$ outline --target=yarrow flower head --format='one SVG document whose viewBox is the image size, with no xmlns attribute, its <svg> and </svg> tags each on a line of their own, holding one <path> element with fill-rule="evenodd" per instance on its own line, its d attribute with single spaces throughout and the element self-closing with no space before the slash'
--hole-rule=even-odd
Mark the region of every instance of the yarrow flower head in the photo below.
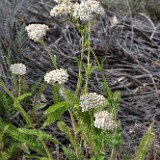
<svg viewBox="0 0 160 160">
<path fill-rule="evenodd" d="M 40 39 L 46 35 L 46 31 L 50 29 L 49 28 L 47 25 L 43 24 L 31 24 L 25 27 L 26 32 L 27 31 L 29 39 L 30 39 L 36 42 L 40 41 Z"/>
<path fill-rule="evenodd" d="M 80 4 L 76 3 L 75 2 L 73 16 L 76 19 L 80 19 L 82 21 L 90 21 L 94 20 L 96 16 L 100 15 L 104 15 L 105 13 L 104 9 L 101 7 L 99 2 L 94 0 L 89 0 L 85 1 L 82 1 Z"/>
<path fill-rule="evenodd" d="M 66 16 L 71 15 L 73 11 L 72 10 L 74 3 L 73 3 L 69 1 L 65 0 L 61 3 L 60 3 L 53 8 L 50 12 L 50 15 L 53 16 L 57 17 L 58 16 Z"/>
<path fill-rule="evenodd" d="M 82 112 L 87 111 L 92 108 L 94 108 L 94 109 L 99 107 L 100 106 L 104 105 L 106 101 L 105 97 L 102 95 L 96 94 L 98 93 L 92 92 L 94 93 L 90 93 L 80 96 L 80 105 L 82 108 Z"/>
<path fill-rule="evenodd" d="M 112 130 L 116 128 L 117 128 L 117 124 L 116 121 L 113 120 L 113 118 L 112 114 L 111 114 L 106 111 L 101 111 L 94 114 L 95 119 L 94 124 L 94 126 L 97 128 L 108 130 Z"/>
<path fill-rule="evenodd" d="M 81 1 L 79 4 L 78 2 L 74 3 L 70 0 L 60 0 L 56 2 L 60 3 L 54 7 L 50 12 L 50 15 L 53 16 L 71 16 L 75 19 L 77 20 L 78 19 L 82 21 L 92 21 L 96 16 L 100 15 L 104 15 L 104 9 L 101 7 L 99 2 L 95 0 L 91 0 Z"/>
<path fill-rule="evenodd" d="M 56 83 L 61 84 L 65 84 L 63 83 L 67 82 L 69 76 L 67 72 L 67 70 L 61 69 L 56 69 L 54 70 L 53 70 L 47 73 L 46 74 L 44 77 L 44 81 L 45 81 L 49 84 Z"/>
<path fill-rule="evenodd" d="M 22 75 L 26 74 L 26 66 L 24 64 L 20 63 L 14 63 L 16 64 L 12 64 L 10 67 L 10 70 L 13 74 Z"/>
</svg>

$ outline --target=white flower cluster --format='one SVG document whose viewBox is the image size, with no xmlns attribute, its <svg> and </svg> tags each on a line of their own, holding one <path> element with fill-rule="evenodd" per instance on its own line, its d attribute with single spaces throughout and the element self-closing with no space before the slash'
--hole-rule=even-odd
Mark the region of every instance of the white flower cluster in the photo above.
<svg viewBox="0 0 160 160">
<path fill-rule="evenodd" d="M 75 2 L 73 16 L 76 19 L 80 19 L 82 21 L 91 21 L 96 17 L 94 16 L 100 15 L 104 15 L 105 13 L 104 9 L 100 6 L 100 3 L 94 0 L 88 0 L 86 1 L 82 1 L 80 4 L 76 3 Z"/>
<path fill-rule="evenodd" d="M 46 74 L 44 77 L 44 81 L 45 81 L 49 84 L 53 83 L 64 84 L 66 82 L 67 82 L 69 76 L 67 72 L 67 70 L 61 69 L 55 69 L 57 70 L 53 70 L 47 73 Z"/>
<path fill-rule="evenodd" d="M 44 24 L 31 24 L 25 27 L 26 32 L 27 31 L 29 39 L 30 39 L 36 42 L 40 41 L 40 39 L 46 35 L 46 31 L 49 30 L 48 26 Z"/>
<path fill-rule="evenodd" d="M 80 96 L 80 105 L 82 108 L 82 112 L 87 111 L 92 108 L 94 108 L 94 109 L 99 107 L 100 106 L 104 105 L 106 101 L 106 100 L 103 95 L 100 95 L 94 92 L 95 93 L 89 93 L 85 95 Z"/>
<path fill-rule="evenodd" d="M 26 74 L 26 66 L 24 64 L 20 63 L 14 63 L 16 64 L 12 64 L 10 67 L 10 71 L 14 74 L 22 75 Z"/>
<path fill-rule="evenodd" d="M 54 17 L 59 16 L 67 16 L 71 14 L 72 12 L 73 3 L 69 1 L 62 1 L 64 2 L 60 3 L 53 8 L 50 12 L 51 17 L 52 16 L 56 16 Z"/>
<path fill-rule="evenodd" d="M 60 3 L 54 7 L 50 12 L 50 15 L 53 16 L 67 16 L 69 15 L 76 19 L 78 19 L 82 21 L 91 21 L 98 15 L 104 15 L 104 10 L 100 5 L 100 3 L 95 0 L 90 0 L 82 1 L 79 3 L 74 3 L 70 1 L 64 0 L 60 0 L 62 1 L 57 1 Z"/>
<path fill-rule="evenodd" d="M 97 128 L 108 130 L 112 130 L 116 128 L 117 128 L 116 120 L 115 122 L 113 119 L 113 118 L 112 114 L 111 114 L 106 111 L 101 111 L 94 114 L 95 119 L 94 124 L 94 126 Z"/>
</svg>

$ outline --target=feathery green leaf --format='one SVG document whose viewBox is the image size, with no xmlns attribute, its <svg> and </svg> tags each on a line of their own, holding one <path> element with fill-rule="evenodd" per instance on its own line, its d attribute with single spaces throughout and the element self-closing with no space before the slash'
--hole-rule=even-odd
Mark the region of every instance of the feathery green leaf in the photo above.
<svg viewBox="0 0 160 160">
<path fill-rule="evenodd" d="M 136 160 L 143 160 L 148 152 L 151 146 L 155 136 L 153 132 L 153 124 L 154 126 L 153 121 L 152 123 L 149 127 L 148 130 L 142 138 L 138 147 L 137 153 Z"/>
<path fill-rule="evenodd" d="M 59 129 L 63 132 L 70 141 L 73 147 L 76 148 L 78 147 L 78 145 L 73 135 L 73 134 L 69 129 L 69 128 L 64 122 L 60 121 L 59 121 L 57 125 L 58 125 Z"/>
<path fill-rule="evenodd" d="M 49 125 L 55 121 L 67 110 L 69 106 L 67 102 L 65 101 L 60 101 L 62 102 L 58 102 L 58 103 L 54 105 L 49 107 L 45 112 L 44 114 L 45 114 L 47 118 L 44 123 L 43 126 L 44 127 L 48 125 Z"/>
<path fill-rule="evenodd" d="M 18 131 L 23 134 L 31 135 L 35 135 L 36 136 L 40 139 L 44 139 L 49 141 L 55 144 L 56 144 L 60 145 L 61 143 L 50 135 L 41 130 L 38 131 L 38 132 L 32 129 L 20 128 L 18 128 Z"/>
<path fill-rule="evenodd" d="M 4 122 L 1 119 L 0 121 L 0 128 L 1 130 L 6 126 L 8 125 L 8 127 L 5 132 L 6 133 L 15 140 L 24 144 L 24 142 L 27 146 L 28 144 L 28 147 L 34 150 L 41 155 L 44 156 L 46 155 L 46 152 L 45 152 L 43 147 L 39 140 L 37 139 L 34 138 L 36 137 L 28 135 L 24 134 L 23 134 L 20 132 L 19 131 L 15 126 Z"/>
<path fill-rule="evenodd" d="M 63 150 L 65 154 L 68 159 L 69 160 L 81 160 L 76 154 L 73 150 L 69 149 L 70 148 L 63 147 Z"/>
<path fill-rule="evenodd" d="M 32 96 L 32 94 L 30 93 L 25 93 L 17 97 L 17 100 L 20 101 L 21 101 L 30 96 Z"/>
</svg>

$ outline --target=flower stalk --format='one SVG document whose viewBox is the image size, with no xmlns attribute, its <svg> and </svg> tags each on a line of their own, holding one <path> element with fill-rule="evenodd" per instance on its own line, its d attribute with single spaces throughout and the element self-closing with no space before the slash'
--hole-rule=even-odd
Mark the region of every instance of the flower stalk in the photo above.
<svg viewBox="0 0 160 160">
<path fill-rule="evenodd" d="M 78 94 L 81 87 L 82 82 L 83 78 L 82 72 L 83 62 L 84 53 L 85 47 L 85 39 L 84 28 L 81 32 L 82 40 L 82 45 L 81 43 L 82 48 L 80 60 L 79 65 L 79 73 L 78 80 L 75 93 L 75 99 L 77 99 Z"/>
<path fill-rule="evenodd" d="M 18 75 L 18 96 L 22 95 L 21 94 L 21 86 L 22 76 L 20 75 Z"/>
<path fill-rule="evenodd" d="M 104 71 L 103 66 L 102 67 L 95 53 L 91 47 L 91 52 L 93 55 L 100 70 L 102 75 L 103 81 L 105 84 L 107 90 L 107 94 L 108 98 L 112 98 L 112 92 L 107 83 L 107 82 Z"/>
<path fill-rule="evenodd" d="M 40 43 L 43 47 L 49 56 L 52 62 L 55 69 L 58 69 L 56 62 L 56 56 L 53 57 L 50 51 L 46 45 L 43 38 L 39 41 Z"/>
<path fill-rule="evenodd" d="M 88 37 L 87 42 L 88 50 L 87 61 L 86 76 L 85 91 L 85 93 L 88 93 L 88 87 L 89 79 L 91 72 L 91 65 L 90 60 L 91 46 L 91 22 L 89 22 L 88 25 L 87 32 L 88 30 L 87 34 L 88 32 Z"/>
</svg>

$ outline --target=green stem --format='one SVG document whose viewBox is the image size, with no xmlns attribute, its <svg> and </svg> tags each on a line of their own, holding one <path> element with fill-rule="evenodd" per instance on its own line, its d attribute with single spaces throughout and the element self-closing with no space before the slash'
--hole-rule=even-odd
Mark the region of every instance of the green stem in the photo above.
<svg viewBox="0 0 160 160">
<path fill-rule="evenodd" d="M 18 75 L 18 96 L 22 95 L 21 94 L 21 84 L 22 76 L 20 75 Z"/>
<path fill-rule="evenodd" d="M 104 69 L 101 65 L 97 57 L 92 48 L 91 47 L 91 52 L 93 55 L 100 70 L 101 71 L 102 77 L 106 87 L 108 95 L 108 98 L 112 98 L 112 92 L 107 83 L 104 71 Z"/>
<path fill-rule="evenodd" d="M 73 129 L 74 133 L 74 137 L 77 143 L 78 143 L 78 140 L 76 128 L 77 125 L 75 120 L 74 115 L 71 109 L 68 109 L 71 119 Z M 70 106 L 74 106 L 74 100 L 73 103 L 67 98 L 65 89 L 62 84 L 61 86 L 60 84 L 60 88 L 64 95 L 65 100 L 69 103 Z M 82 156 L 83 158 L 83 155 L 81 151 L 81 149 L 79 149 L 79 144 L 78 146 L 77 144 L 78 147 L 75 148 L 77 156 Z"/>
<path fill-rule="evenodd" d="M 105 141 L 106 133 L 103 129 L 102 133 L 102 137 L 104 137 L 102 140 L 102 152 L 103 154 L 107 152 L 105 152 L 106 148 L 106 142 Z"/>
<path fill-rule="evenodd" d="M 78 143 L 77 139 L 76 126 L 75 120 L 71 110 L 68 110 L 71 118 L 73 130 L 74 132 L 74 134 L 75 139 Z M 79 155 L 78 153 L 78 149 L 76 147 L 76 154 Z"/>
<path fill-rule="evenodd" d="M 101 65 L 97 57 L 92 48 L 91 47 L 91 51 L 93 55 L 100 70 L 102 74 L 102 77 L 106 87 L 108 95 L 108 98 L 112 98 L 112 92 L 107 83 L 104 71 L 104 69 Z M 110 160 L 115 160 L 116 159 L 116 155 L 117 155 L 114 147 L 113 146 L 111 153 L 111 155 Z M 116 135 L 116 130 L 115 133 Z"/>
<path fill-rule="evenodd" d="M 53 57 L 50 51 L 44 42 L 43 38 L 42 40 L 41 38 L 40 43 L 44 48 L 46 52 L 47 52 L 49 56 L 52 61 L 53 65 L 56 69 L 58 68 L 56 62 L 56 57 Z"/>
<path fill-rule="evenodd" d="M 82 37 L 82 48 L 81 57 L 79 65 L 79 73 L 77 85 L 76 87 L 75 98 L 76 99 L 78 95 L 78 93 L 80 89 L 82 82 L 82 73 L 83 61 L 82 63 L 83 59 L 85 46 L 85 40 L 84 29 L 81 33 Z"/>
<path fill-rule="evenodd" d="M 72 126 L 74 131 L 75 139 L 77 139 L 76 132 L 76 125 L 74 117 L 71 110 L 69 108 L 68 110 L 71 118 L 72 124 Z M 65 100 L 71 105 L 69 106 L 71 106 L 75 105 L 71 103 L 67 97 L 66 94 L 65 87 L 64 89 L 63 85 L 60 85 L 60 88 L 64 95 Z"/>
<path fill-rule="evenodd" d="M 86 76 L 85 91 L 86 94 L 88 91 L 88 87 L 89 79 L 91 71 L 90 72 L 91 69 L 90 64 L 90 60 L 91 46 L 91 24 L 89 21 L 88 28 L 88 41 L 87 39 L 88 50 L 87 65 L 87 69 L 86 73 L 87 71 Z"/>
<path fill-rule="evenodd" d="M 15 104 L 16 102 L 16 107 L 18 107 L 21 112 L 21 113 L 25 119 L 28 124 L 37 132 L 37 136 L 38 134 L 38 130 L 35 128 L 26 112 L 23 108 L 20 103 L 16 98 L 16 97 L 13 96 L 13 95 L 8 89 L 2 81 L 1 79 L 0 81 L 0 85 L 4 90 L 14 101 Z M 52 160 L 52 157 L 50 152 L 48 148 L 42 139 L 40 139 L 41 142 L 48 156 L 49 160 Z"/>
</svg>

